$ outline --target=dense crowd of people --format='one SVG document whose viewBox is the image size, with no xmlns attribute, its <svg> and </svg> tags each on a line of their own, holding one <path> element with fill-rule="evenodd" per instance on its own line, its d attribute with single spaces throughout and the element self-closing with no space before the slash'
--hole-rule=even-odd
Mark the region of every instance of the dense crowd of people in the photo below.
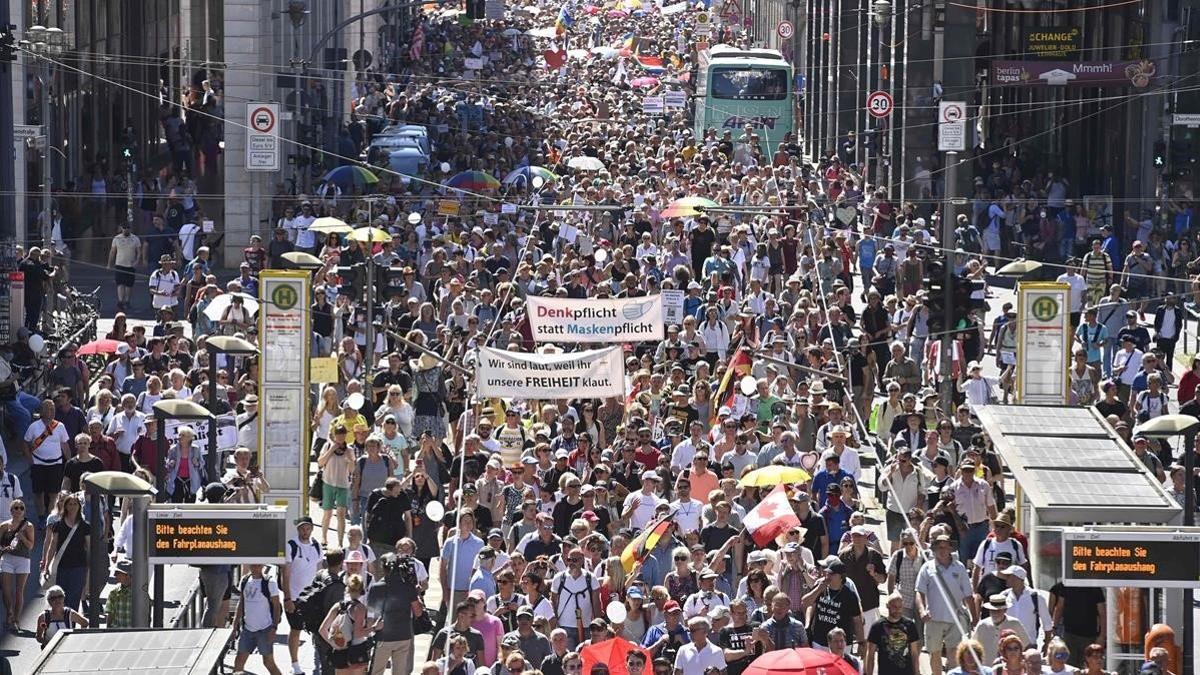
<svg viewBox="0 0 1200 675">
<path fill-rule="evenodd" d="M 1075 343 L 1070 374 L 1072 403 L 1096 406 L 1182 504 L 1184 485 L 1175 447 L 1129 432 L 1137 423 L 1168 412 L 1175 349 L 1184 327 L 1195 234 L 1186 204 L 1170 232 L 1147 219 L 1108 224 L 1069 200 L 1070 183 L 1051 173 L 1026 175 L 1011 157 L 982 168 L 971 213 L 958 216 L 954 242 L 939 240 L 937 214 L 925 204 L 895 204 L 834 151 L 810 165 L 793 137 L 767 148 L 753 127 L 693 132 L 686 109 L 648 116 L 641 103 L 644 93 L 692 85 L 699 55 L 694 8 L 671 14 L 635 2 L 613 7 L 510 4 L 503 23 L 427 13 L 406 44 L 391 45 L 382 69 L 360 79 L 339 147 L 350 162 L 389 124 L 423 125 L 432 141 L 431 166 L 419 177 L 381 171 L 370 192 L 324 182 L 311 195 L 276 194 L 272 228 L 245 248 L 236 279 L 221 283 L 199 228 L 186 121 L 165 118 L 179 182 L 158 202 L 148 186 L 142 218 L 113 237 L 109 260 L 122 310 L 135 294 L 149 293 L 156 317 L 148 328 L 116 314 L 111 357 L 89 363 L 66 344 L 49 373 L 54 395 L 27 405 L 23 450 L 32 460 L 32 496 L 1 487 L 0 572 L 10 629 L 17 626 L 35 530 L 45 530 L 40 569 L 53 584 L 35 630 L 43 643 L 63 628 L 82 627 L 88 538 L 112 534 L 115 587 L 106 597 L 107 626 L 131 625 L 128 508 L 91 514 L 78 495 L 87 473 L 113 469 L 143 476 L 171 502 L 252 503 L 272 490 L 257 463 L 258 358 L 209 353 L 205 339 L 218 334 L 260 341 L 253 309 L 261 270 L 289 266 L 283 255 L 298 250 L 318 256 L 311 309 L 313 356 L 336 356 L 338 378 L 316 391 L 310 420 L 313 513 L 297 520 L 281 566 L 201 565 L 206 625 L 225 626 L 236 594 L 237 670 L 257 651 L 274 674 L 273 640 L 286 619 L 291 671 L 301 674 L 300 643 L 312 640 L 318 672 L 447 675 L 610 672 L 588 648 L 615 637 L 627 641 L 622 670 L 657 675 L 740 674 L 763 653 L 794 647 L 818 647 L 865 674 L 1103 672 L 1107 625 L 1104 595 L 1094 589 L 1033 586 L 1028 537 L 1018 529 L 1002 463 L 973 412 L 1012 397 L 1018 326 L 1009 304 L 988 320 L 988 272 L 1018 254 L 1040 260 L 1070 287 Z M 549 401 L 477 399 L 470 372 L 479 346 L 539 353 L 525 308 L 528 297 L 630 298 L 684 290 L 683 311 L 662 340 L 626 346 L 627 397 Z M 950 367 L 944 367 L 925 279 L 941 263 L 979 284 L 977 300 L 954 327 Z M 171 398 L 194 400 L 237 426 L 237 445 L 225 448 L 187 424 L 158 428 L 151 406 Z M 809 479 L 784 481 L 789 526 L 762 546 L 748 524 L 775 485 L 743 480 L 771 469 L 803 469 Z M 502 177 L 524 167 L 545 167 L 553 178 L 510 180 L 497 189 L 446 187 L 450 174 L 471 170 Z M 391 241 L 368 243 L 310 229 L 324 215 L 387 231 Z M 699 196 L 747 210 L 663 215 L 672 200 Z M 1178 382 L 1177 403 L 1200 418 L 1199 359 Z M 217 397 L 209 399 L 209 360 L 218 365 Z M 416 654 L 415 634 L 432 634 L 429 652 Z M 595 158 L 603 169 L 572 169 L 578 157 Z M 218 475 L 210 475 L 206 453 L 221 450 Z M 508 209 L 500 205 L 564 205 L 564 210 Z M 1165 653 L 1143 667 L 1166 674 Z M 436 580 L 442 603 L 423 600 Z M 713 40 L 744 40 L 725 28 Z M 467 57 L 484 65 L 463 76 Z"/>
</svg>

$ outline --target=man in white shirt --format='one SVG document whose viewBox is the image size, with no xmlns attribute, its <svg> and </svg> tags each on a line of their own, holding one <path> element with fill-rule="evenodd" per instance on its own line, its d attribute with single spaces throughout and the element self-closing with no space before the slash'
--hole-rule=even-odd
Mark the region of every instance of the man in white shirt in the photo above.
<svg viewBox="0 0 1200 675">
<path fill-rule="evenodd" d="M 1041 637 L 1048 642 L 1053 635 L 1054 626 L 1046 598 L 1035 589 L 1026 587 L 1027 573 L 1024 568 L 1014 565 L 1000 571 L 1006 578 L 1010 587 L 1002 593 L 1009 603 L 1008 614 L 1020 622 L 1031 640 L 1036 641 Z"/>
<path fill-rule="evenodd" d="M 146 434 L 145 415 L 136 410 L 136 397 L 132 394 L 126 394 L 121 397 L 121 412 L 112 418 L 105 432 L 109 436 L 113 438 L 116 447 L 120 455 L 123 470 L 132 471 L 132 464 L 131 455 L 132 449 L 138 438 Z"/>
<path fill-rule="evenodd" d="M 681 478 L 676 485 L 677 499 L 670 504 L 679 533 L 683 535 L 699 531 L 701 527 L 701 518 L 705 503 L 691 497 L 691 482 L 686 478 Z"/>
<path fill-rule="evenodd" d="M 1114 354 L 1112 362 L 1113 376 L 1118 385 L 1118 398 L 1124 401 L 1129 401 L 1132 384 L 1142 369 L 1143 352 L 1137 348 L 1134 338 L 1127 334 L 1121 337 L 1121 348 Z"/>
<path fill-rule="evenodd" d="M 285 562 L 281 569 L 283 604 L 289 627 L 288 646 L 292 664 L 293 673 L 303 673 L 299 663 L 299 652 L 301 633 L 304 625 L 303 616 L 296 612 L 295 601 L 307 586 L 312 583 L 321 566 L 323 555 L 320 543 L 311 537 L 314 526 L 312 517 L 302 516 L 296 520 L 297 536 L 286 541 Z"/>
<path fill-rule="evenodd" d="M 850 430 L 845 425 L 839 425 L 832 428 L 829 433 L 830 442 L 824 454 L 832 453 L 837 455 L 840 459 L 840 468 L 853 476 L 856 482 L 860 479 L 862 471 L 859 457 L 857 451 L 853 448 L 848 446 L 847 442 L 850 437 Z"/>
<path fill-rule="evenodd" d="M 585 639 L 584 629 L 594 617 L 600 616 L 599 583 L 592 573 L 583 570 L 584 553 L 578 548 L 572 548 L 564 557 L 567 563 L 567 569 L 556 574 L 550 583 L 551 603 L 554 609 L 557 625 L 567 630 L 568 644 L 573 648 Z"/>
<path fill-rule="evenodd" d="M 981 576 L 997 571 L 996 555 L 1002 553 L 1010 553 L 1012 565 L 1024 566 L 1028 560 L 1022 544 L 1010 536 L 1013 528 L 1013 518 L 1006 512 L 1001 512 L 992 522 L 992 537 L 985 539 L 978 549 L 973 560 L 975 566 L 973 570 L 973 585 L 977 585 Z"/>
<path fill-rule="evenodd" d="M 1078 326 L 1087 290 L 1087 283 L 1085 277 L 1079 273 L 1074 259 L 1068 264 L 1066 272 L 1057 277 L 1058 282 L 1067 284 L 1070 288 L 1070 309 L 1072 326 Z"/>
<path fill-rule="evenodd" d="M 293 224 L 295 228 L 295 242 L 296 249 L 309 252 L 313 252 L 316 247 L 316 241 L 315 234 L 309 229 L 313 222 L 316 220 L 311 203 L 305 201 L 301 206 L 301 212 L 293 219 Z"/>
<path fill-rule="evenodd" d="M 673 473 L 678 474 L 690 466 L 693 458 L 698 451 L 709 449 L 709 445 L 704 438 L 704 424 L 699 421 L 692 421 L 689 426 L 690 436 L 676 445 L 671 456 L 671 466 Z"/>
<path fill-rule="evenodd" d="M 148 285 L 150 290 L 153 308 L 157 310 L 170 307 L 175 307 L 179 302 L 177 290 L 180 284 L 180 279 L 178 274 L 174 269 L 175 260 L 172 256 L 164 254 L 159 261 L 160 267 L 151 274 Z"/>
<path fill-rule="evenodd" d="M 684 604 L 684 617 L 690 618 L 700 616 L 707 616 L 710 610 L 717 607 L 729 607 L 730 600 L 726 594 L 715 589 L 715 583 L 719 575 L 712 569 L 706 568 L 700 573 L 699 580 L 700 589 L 688 597 Z"/>
<path fill-rule="evenodd" d="M 241 597 L 234 619 L 234 626 L 240 626 L 234 670 L 239 672 L 243 671 L 248 658 L 254 651 L 258 651 L 268 672 L 272 675 L 281 675 L 273 657 L 273 645 L 281 613 L 279 597 L 279 587 L 276 581 L 263 575 L 263 564 L 252 564 L 248 575 L 242 578 L 238 587 Z"/>
<path fill-rule="evenodd" d="M 70 440 L 65 425 L 54 418 L 55 403 L 48 399 L 42 402 L 40 409 L 40 418 L 31 423 L 24 436 L 28 453 L 32 456 L 31 479 L 33 489 L 42 518 L 48 513 L 53 499 L 61 488 Z"/>
<path fill-rule="evenodd" d="M 711 623 L 707 617 L 697 616 L 688 621 L 688 630 L 691 638 L 691 642 L 680 647 L 677 653 L 674 666 L 674 675 L 704 675 L 711 668 L 716 668 L 722 673 L 726 672 L 727 668 L 723 649 L 708 641 L 708 637 L 711 631 Z"/>
<path fill-rule="evenodd" d="M 636 530 L 640 530 L 648 526 L 653 519 L 657 507 L 667 502 L 656 494 L 660 478 L 656 472 L 648 470 L 641 474 L 642 490 L 628 495 L 624 501 L 621 516 L 621 520 L 628 520 L 630 527 Z"/>
<path fill-rule="evenodd" d="M 108 263 L 115 271 L 115 283 L 117 292 L 118 310 L 123 309 L 129 304 L 135 279 L 135 268 L 139 264 L 142 244 L 140 239 L 131 233 L 129 222 L 121 222 L 120 233 L 113 238 L 110 248 Z"/>
</svg>

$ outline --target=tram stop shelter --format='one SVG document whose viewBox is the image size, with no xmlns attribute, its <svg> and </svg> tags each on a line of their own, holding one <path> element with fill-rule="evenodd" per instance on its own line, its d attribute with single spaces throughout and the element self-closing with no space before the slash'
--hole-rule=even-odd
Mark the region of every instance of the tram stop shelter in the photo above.
<svg viewBox="0 0 1200 675">
<path fill-rule="evenodd" d="M 1108 669 L 1135 672 L 1143 658 L 1145 637 L 1155 623 L 1172 626 L 1179 643 L 1192 608 L 1177 589 L 1200 587 L 1200 538 L 1193 528 L 1183 528 L 1182 508 L 1098 411 L 1091 407 L 990 405 L 976 411 L 983 428 L 1015 480 L 1015 486 L 1006 486 L 1015 499 L 1017 527 L 1029 537 L 1033 587 L 1046 591 L 1061 580 L 1066 586 L 1091 586 L 1105 589 Z"/>
<path fill-rule="evenodd" d="M 135 629 L 60 631 L 49 642 L 30 671 L 34 675 L 85 673 L 92 675 L 102 675 L 106 673 L 143 673 L 147 675 L 207 675 L 222 672 L 222 661 L 233 632 L 228 628 L 178 629 L 173 630 Z"/>
</svg>

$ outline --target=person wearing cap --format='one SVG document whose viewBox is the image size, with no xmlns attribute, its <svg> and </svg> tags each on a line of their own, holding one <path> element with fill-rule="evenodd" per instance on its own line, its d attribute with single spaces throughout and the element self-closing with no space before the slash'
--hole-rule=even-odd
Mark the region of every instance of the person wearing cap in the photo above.
<svg viewBox="0 0 1200 675">
<path fill-rule="evenodd" d="M 836 452 L 827 452 L 822 454 L 821 460 L 824 467 L 815 473 L 811 482 L 811 491 L 814 498 L 819 507 L 823 507 L 828 499 L 828 493 L 827 488 L 831 485 L 839 485 L 844 478 L 854 478 L 840 467 L 841 458 Z"/>
<path fill-rule="evenodd" d="M 876 621 L 872 622 L 867 630 L 865 646 L 862 655 L 864 675 L 873 675 L 876 671 L 882 675 L 918 675 L 920 671 L 919 661 L 921 652 L 920 635 L 916 622 L 903 614 L 903 599 L 899 593 L 892 593 L 885 598 L 884 605 L 885 614 Z M 878 670 L 876 670 L 876 657 L 878 657 Z"/>
<path fill-rule="evenodd" d="M 1021 542 L 1012 537 L 1014 523 L 1011 515 L 1006 511 L 997 515 L 992 521 L 992 532 L 979 547 L 973 558 L 974 567 L 972 572 L 973 578 L 973 583 L 977 585 L 983 574 L 995 571 L 997 567 L 997 555 L 1002 552 L 1008 552 L 1009 565 L 1014 564 L 1028 568 L 1029 562 L 1024 547 Z"/>
<path fill-rule="evenodd" d="M 642 530 L 650 524 L 659 505 L 667 504 L 666 500 L 658 495 L 661 479 L 655 471 L 647 470 L 641 474 L 642 490 L 630 493 L 623 502 L 620 520 L 636 530 Z"/>
<path fill-rule="evenodd" d="M 312 517 L 303 516 L 295 520 L 296 535 L 287 539 L 284 555 L 284 563 L 280 568 L 280 585 L 284 612 L 289 628 L 288 645 L 293 672 L 299 672 L 299 652 L 301 632 L 304 628 L 304 617 L 296 611 L 295 601 L 300 595 L 315 579 L 323 561 L 323 551 L 320 543 L 312 536 L 314 525 Z"/>
<path fill-rule="evenodd" d="M 662 607 L 663 622 L 650 627 L 640 645 L 650 651 L 656 662 L 660 658 L 664 658 L 674 664 L 679 649 L 691 640 L 690 635 L 682 620 L 683 612 L 678 602 L 674 600 L 667 600 Z"/>
<path fill-rule="evenodd" d="M 992 663 L 999 657 L 999 644 L 1001 632 L 1011 631 L 1019 637 L 1023 646 L 1033 643 L 1020 621 L 1007 615 L 1008 605 L 1007 597 L 1001 592 L 987 597 L 981 608 L 988 613 L 974 627 L 971 638 L 979 642 L 982 647 L 983 662 Z"/>
<path fill-rule="evenodd" d="M 105 602 L 106 628 L 112 629 L 133 627 L 133 616 L 134 592 L 131 575 L 133 567 L 132 561 L 126 558 L 121 558 L 113 567 L 112 572 L 117 585 L 109 592 Z M 144 600 L 148 606 L 149 598 L 145 596 Z"/>
<path fill-rule="evenodd" d="M 181 277 L 174 268 L 174 259 L 171 255 L 165 254 L 158 259 L 159 267 L 150 274 L 148 285 L 151 296 L 152 306 L 156 311 L 165 308 L 174 308 L 179 302 L 179 292 L 181 284 Z"/>
<path fill-rule="evenodd" d="M 955 508 L 966 524 L 967 530 L 962 536 L 959 545 L 959 555 L 961 560 L 971 561 L 990 531 L 991 520 L 997 516 L 997 509 L 992 488 L 987 482 L 976 478 L 976 463 L 969 459 L 959 466 L 958 477 L 950 486 L 954 493 Z"/>
<path fill-rule="evenodd" d="M 1126 333 L 1119 338 L 1120 347 L 1112 357 L 1112 376 L 1118 387 L 1117 397 L 1124 401 L 1130 401 L 1132 386 L 1142 368 L 1143 351 L 1137 348 L 1135 336 Z M 1132 320 L 1136 322 L 1136 313 Z"/>
<path fill-rule="evenodd" d="M 699 590 L 688 596 L 683 605 L 684 616 L 689 619 L 699 616 L 706 616 L 710 610 L 716 607 L 729 607 L 729 596 L 715 588 L 716 581 L 720 575 L 714 570 L 710 568 L 704 568 L 699 574 Z"/>
<path fill-rule="evenodd" d="M 534 614 L 533 609 L 526 605 L 522 605 L 518 602 L 515 610 L 516 628 L 502 636 L 504 641 L 511 641 L 515 643 L 515 647 L 523 653 L 530 663 L 541 664 L 545 658 L 552 653 L 552 646 L 549 638 L 533 628 Z"/>
<path fill-rule="evenodd" d="M 954 648 L 964 638 L 955 620 L 965 612 L 970 618 L 970 626 L 978 621 L 978 613 L 970 583 L 969 575 L 964 565 L 953 557 L 953 545 L 950 537 L 945 534 L 935 535 L 932 545 L 934 557 L 923 564 L 917 576 L 916 589 L 916 602 L 918 615 L 924 623 L 924 644 L 930 655 L 930 669 L 936 673 L 942 672 L 942 653 L 945 648 L 949 669 L 958 666 Z"/>
<path fill-rule="evenodd" d="M 851 527 L 849 533 L 850 543 L 840 548 L 837 556 L 846 566 L 846 575 L 853 583 L 858 592 L 864 625 L 870 627 L 878 616 L 879 602 L 879 586 L 888 580 L 884 560 L 880 552 L 869 544 L 872 533 L 864 523 L 865 519 L 862 514 L 856 513 L 854 519 L 860 522 Z"/>
<path fill-rule="evenodd" d="M 863 615 L 858 593 L 846 583 L 848 568 L 839 557 L 831 555 L 819 562 L 818 582 L 804 597 L 805 607 L 812 607 L 807 628 L 809 639 L 815 647 L 828 648 L 828 633 L 835 628 L 840 628 L 856 642 L 861 642 L 865 635 Z"/>
<path fill-rule="evenodd" d="M 568 642 L 573 648 L 585 639 L 584 627 L 602 613 L 599 594 L 599 582 L 591 572 L 583 570 L 584 552 L 578 548 L 573 548 L 563 554 L 566 569 L 556 574 L 550 583 L 551 603 L 554 609 L 557 625 L 566 628 L 568 633 Z"/>
<path fill-rule="evenodd" d="M 1001 593 L 1007 602 L 1009 615 L 1016 619 L 1021 623 L 1030 639 L 1026 644 L 1036 645 L 1039 639 L 1048 642 L 1053 636 L 1055 627 L 1049 608 L 1048 600 L 1042 592 L 1027 585 L 1028 573 L 1023 567 L 1014 565 L 1003 570 L 1009 588 Z"/>
</svg>

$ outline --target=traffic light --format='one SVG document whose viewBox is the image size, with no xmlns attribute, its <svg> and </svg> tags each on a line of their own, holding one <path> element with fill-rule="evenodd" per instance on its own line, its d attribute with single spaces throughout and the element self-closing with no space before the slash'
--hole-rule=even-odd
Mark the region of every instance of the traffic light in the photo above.
<svg viewBox="0 0 1200 675">
<path fill-rule="evenodd" d="M 1161 169 L 1166 167 L 1167 163 L 1167 146 L 1166 142 L 1161 140 L 1154 143 L 1154 154 L 1153 159 L 1155 167 Z"/>
<path fill-rule="evenodd" d="M 16 24 L 10 24 L 6 27 L 0 26 L 0 61 L 16 62 L 16 48 L 17 44 L 15 32 L 16 28 Z"/>
</svg>

